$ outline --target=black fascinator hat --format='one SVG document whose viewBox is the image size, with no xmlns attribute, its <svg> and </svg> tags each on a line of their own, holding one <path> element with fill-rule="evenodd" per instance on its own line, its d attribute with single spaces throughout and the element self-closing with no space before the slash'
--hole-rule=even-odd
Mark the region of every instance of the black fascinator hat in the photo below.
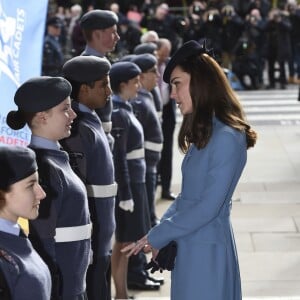
<svg viewBox="0 0 300 300">
<path fill-rule="evenodd" d="M 206 40 L 204 40 L 200 43 L 194 40 L 190 40 L 182 45 L 174 54 L 167 65 L 163 75 L 163 79 L 166 83 L 170 83 L 170 77 L 172 72 L 176 66 L 187 59 L 187 58 L 198 55 L 202 53 L 205 53 L 211 56 L 213 56 L 213 50 L 211 49 L 207 49 L 206 42 Z"/>
</svg>

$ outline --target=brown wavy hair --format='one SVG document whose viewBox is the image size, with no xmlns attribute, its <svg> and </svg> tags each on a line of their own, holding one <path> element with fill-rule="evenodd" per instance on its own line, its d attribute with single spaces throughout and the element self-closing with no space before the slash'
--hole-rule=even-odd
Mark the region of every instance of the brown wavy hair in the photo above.
<svg viewBox="0 0 300 300">
<path fill-rule="evenodd" d="M 224 71 L 212 57 L 204 53 L 202 54 L 189 57 L 178 65 L 182 70 L 191 75 L 190 86 L 190 92 L 192 100 L 193 111 L 190 115 L 185 115 L 179 132 L 178 139 L 179 147 L 185 154 L 192 143 L 199 149 L 203 148 L 207 145 L 212 134 L 212 120 L 214 115 L 221 121 L 227 125 L 237 130 L 245 132 L 246 135 L 247 149 L 254 146 L 256 142 L 257 135 L 246 120 L 244 112 L 240 102 L 236 94 L 231 87 Z"/>
</svg>

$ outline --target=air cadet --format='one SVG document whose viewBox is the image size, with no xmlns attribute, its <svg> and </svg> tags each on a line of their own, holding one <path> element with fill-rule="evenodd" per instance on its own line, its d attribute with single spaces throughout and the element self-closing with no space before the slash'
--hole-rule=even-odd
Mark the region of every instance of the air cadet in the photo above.
<svg viewBox="0 0 300 300">
<path fill-rule="evenodd" d="M 157 61 L 156 57 L 150 54 L 140 54 L 133 58 L 132 62 L 138 65 L 142 72 L 140 75 L 140 83 L 141 85 L 139 89 L 137 98 L 131 101 L 134 113 L 143 126 L 145 141 L 146 178 L 147 193 L 150 212 L 151 223 L 152 227 L 156 225 L 157 219 L 155 211 L 155 198 L 157 165 L 160 159 L 160 155 L 162 148 L 162 144 L 163 140 L 161 124 L 153 104 L 153 97 L 151 92 L 157 84 L 158 75 L 157 66 Z"/>
<path fill-rule="evenodd" d="M 92 263 L 89 267 L 87 275 L 87 289 L 88 299 L 101 299 L 106 300 L 111 299 L 111 273 L 110 269 L 111 261 L 112 238 L 115 228 L 114 206 L 115 202 L 115 196 L 117 192 L 117 185 L 114 180 L 114 168 L 112 154 L 101 121 L 95 111 L 95 109 L 104 107 L 109 99 L 111 92 L 108 73 L 110 69 L 110 64 L 107 59 L 94 56 L 77 56 L 66 62 L 63 67 L 63 74 L 72 83 L 72 107 L 78 116 L 74 123 L 71 136 L 62 141 L 62 145 L 69 153 L 73 160 L 73 164 L 74 168 L 86 186 L 87 190 L 91 215 L 93 226 L 92 243 L 93 257 Z"/>
<path fill-rule="evenodd" d="M 38 182 L 37 166 L 34 152 L 28 148 L 16 146 L 0 146 L 0 153 L 0 238 L 1 242 L 0 249 L 0 300 L 6 300 L 17 299 L 30 300 L 34 299 L 49 300 L 51 295 L 51 279 L 49 269 L 35 250 L 25 234 L 17 222 L 19 217 L 30 219 L 35 219 L 38 215 L 40 202 L 45 198 L 45 193 Z"/>
<path fill-rule="evenodd" d="M 154 55 L 156 58 L 157 56 L 157 51 L 158 47 L 156 43 L 152 42 L 145 42 L 135 47 L 134 52 L 134 54 L 138 55 L 139 54 L 144 54 L 148 53 Z M 155 105 L 156 110 L 159 118 L 161 121 L 162 113 L 162 100 L 160 91 L 158 86 L 157 83 L 151 91 L 151 93 L 153 97 L 153 101 Z"/>
<path fill-rule="evenodd" d="M 27 123 L 32 132 L 31 140 L 29 146 L 36 154 L 41 184 L 46 193 L 46 198 L 40 203 L 40 213 L 38 219 L 30 221 L 29 226 L 30 233 L 29 237 L 34 247 L 49 267 L 52 278 L 52 299 L 84 300 L 86 296 L 85 289 L 86 289 L 85 278 L 90 259 L 91 241 L 91 223 L 85 186 L 80 179 L 73 171 L 70 165 L 68 154 L 62 150 L 58 141 L 70 135 L 73 121 L 76 116 L 71 107 L 71 84 L 62 77 L 54 77 L 42 76 L 29 79 L 19 87 L 15 94 L 14 100 L 19 110 L 8 112 L 7 123 L 11 128 L 17 130 L 23 128 Z"/>
<path fill-rule="evenodd" d="M 82 30 L 87 44 L 85 49 L 81 55 L 87 56 L 92 55 L 96 56 L 101 57 L 107 56 L 110 52 L 114 50 L 117 43 L 120 38 L 117 31 L 118 16 L 114 12 L 107 10 L 93 10 L 88 12 L 83 15 L 80 21 L 80 26 Z M 109 141 L 112 150 L 113 144 L 113 139 L 111 135 L 111 119 L 112 105 L 111 101 L 107 101 L 105 106 L 100 109 L 96 109 L 96 112 L 99 116 L 102 122 L 102 125 Z"/>
<path fill-rule="evenodd" d="M 164 281 L 162 277 L 159 278 L 150 276 L 148 272 L 143 268 L 147 262 L 145 254 L 141 252 L 138 255 L 129 257 L 129 259 L 127 280 L 129 289 L 148 290 L 158 290 L 160 286 Z M 149 140 L 159 140 L 159 134 L 158 132 L 158 137 L 154 138 L 154 132 L 160 131 L 157 122 L 153 120 L 159 120 L 159 116 L 154 116 L 155 112 L 156 111 L 150 108 L 151 112 L 147 112 L 150 106 L 137 100 L 137 103 L 142 105 L 137 105 L 135 114 L 139 115 L 138 119 L 143 118 L 150 120 L 147 116 L 149 115 L 152 121 L 150 122 L 154 129 L 147 127 L 145 119 L 141 121 L 144 131 L 145 139 L 149 138 L 149 132 L 151 136 Z M 156 216 L 154 202 L 155 194 L 155 186 L 152 185 L 156 183 L 156 179 L 153 180 L 153 176 L 150 176 L 150 165 L 153 166 L 153 161 L 149 152 L 145 149 L 145 151 L 146 163 L 148 171 L 146 173 L 146 180 L 147 193 L 149 196 L 148 200 L 149 212 L 152 226 L 159 222 Z M 138 93 L 142 90 L 147 93 L 148 104 L 151 103 L 150 107 L 154 107 L 153 99 L 155 95 L 153 92 L 155 88 L 151 90 L 151 95 L 144 88 L 140 87 Z M 154 79 L 153 75 L 149 75 L 150 82 L 145 82 L 145 78 L 149 77 L 142 73 L 141 76 L 145 85 L 151 88 L 154 83 L 153 79 Z M 135 58 L 141 56 L 134 54 L 123 56 L 122 61 L 133 61 Z M 147 64 L 152 66 L 154 60 L 156 61 L 154 56 L 150 54 L 145 55 L 150 59 Z M 154 144 L 151 142 L 145 142 L 145 148 Z M 135 100 L 129 101 L 133 106 L 133 111 Z M 148 49 L 147 47 L 143 47 L 144 51 Z M 144 70 L 146 63 L 142 66 Z M 146 136 L 145 129 L 147 132 L 147 138 Z M 155 156 L 157 154 L 151 153 Z M 148 187 L 147 185 L 148 180 Z"/>
<path fill-rule="evenodd" d="M 126 282 L 128 262 L 128 258 L 123 254 L 120 251 L 124 246 L 135 240 L 150 227 L 150 221 L 145 181 L 146 167 L 144 155 L 144 138 L 143 129 L 140 123 L 136 118 L 133 112 L 129 100 L 136 97 L 139 86 L 139 75 L 141 71 L 137 65 L 131 62 L 118 62 L 112 65 L 110 73 L 111 86 L 113 91 L 112 97 L 114 109 L 112 115 L 112 133 L 115 139 L 115 144 L 113 154 L 116 173 L 116 180 L 118 184 L 118 192 L 116 200 L 116 241 L 113 249 L 112 260 L 112 273 L 116 289 L 116 299 L 128 299 L 127 282 Z"/>
<path fill-rule="evenodd" d="M 135 115 L 142 125 L 144 134 L 145 141 L 144 145 L 145 149 L 146 171 L 146 182 L 147 194 L 150 218 L 152 227 L 156 225 L 159 221 L 156 215 L 155 208 L 155 195 L 156 189 L 157 167 L 160 160 L 163 139 L 161 123 L 155 109 L 153 101 L 153 95 L 151 92 L 157 84 L 158 75 L 157 66 L 157 58 L 151 54 L 148 53 L 137 55 L 130 60 L 139 66 L 142 72 L 140 75 L 140 87 L 138 91 L 138 96 L 131 102 L 133 109 Z M 155 290 L 159 289 L 159 285 L 164 282 L 162 277 L 158 278 L 150 276 L 148 272 L 144 270 L 144 266 L 147 261 L 144 253 L 140 253 L 136 256 L 130 257 L 128 271 L 128 286 L 131 288 L 143 290 Z"/>
<path fill-rule="evenodd" d="M 61 19 L 57 17 L 52 17 L 47 21 L 46 25 L 47 29 L 47 33 L 44 40 L 43 49 L 42 73 L 42 75 L 55 76 L 59 76 L 61 73 L 61 69 L 64 62 L 64 56 L 61 44 L 60 43 L 59 38 L 61 34 L 61 29 L 63 25 Z"/>
</svg>

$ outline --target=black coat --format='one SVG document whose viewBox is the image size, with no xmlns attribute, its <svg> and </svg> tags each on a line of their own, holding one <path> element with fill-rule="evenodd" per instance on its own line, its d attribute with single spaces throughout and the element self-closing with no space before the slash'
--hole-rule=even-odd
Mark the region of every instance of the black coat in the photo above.
<svg viewBox="0 0 300 300">
<path fill-rule="evenodd" d="M 265 27 L 266 32 L 267 42 L 267 54 L 266 52 L 267 57 L 272 57 L 279 62 L 283 62 L 288 60 L 291 54 L 291 45 L 290 32 L 292 28 L 291 21 L 286 17 L 282 17 L 277 20 L 271 20 L 267 21 L 266 28 Z"/>
</svg>

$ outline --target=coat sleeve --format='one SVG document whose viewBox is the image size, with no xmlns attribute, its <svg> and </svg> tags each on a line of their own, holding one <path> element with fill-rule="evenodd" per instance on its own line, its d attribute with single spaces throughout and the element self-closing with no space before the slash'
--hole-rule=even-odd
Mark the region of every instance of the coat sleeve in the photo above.
<svg viewBox="0 0 300 300">
<path fill-rule="evenodd" d="M 181 194 L 179 194 L 169 207 L 163 215 L 160 221 L 160 222 L 164 221 L 164 220 L 169 218 L 173 215 L 175 214 L 177 207 L 176 209 L 177 205 L 177 201 L 181 198 Z"/>
<path fill-rule="evenodd" d="M 196 201 L 191 205 L 185 208 L 177 209 L 174 214 L 163 220 L 159 225 L 155 227 L 149 232 L 148 237 L 149 243 L 155 248 L 160 249 L 172 240 L 176 240 L 182 237 L 186 236 L 202 227 L 206 226 L 211 221 L 218 216 L 220 210 L 226 199 L 226 196 L 231 186 L 234 175 L 240 162 L 240 157 L 244 147 L 232 133 L 223 131 L 216 137 L 214 142 L 210 146 L 210 160 L 207 171 L 205 184 L 203 191 L 200 195 L 195 195 Z M 188 201 L 190 200 L 182 198 L 177 201 Z"/>
</svg>

